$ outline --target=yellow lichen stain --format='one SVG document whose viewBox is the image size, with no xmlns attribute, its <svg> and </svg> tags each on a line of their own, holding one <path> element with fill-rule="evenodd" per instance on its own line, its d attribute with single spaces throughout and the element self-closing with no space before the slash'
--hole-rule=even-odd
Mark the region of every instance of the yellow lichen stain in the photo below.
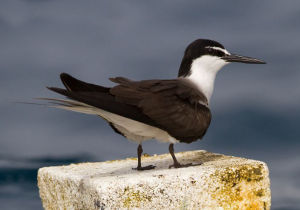
<svg viewBox="0 0 300 210">
<path fill-rule="evenodd" d="M 107 160 L 109 161 L 105 161 L 105 163 L 112 163 L 122 161 L 120 160 Z"/>
<path fill-rule="evenodd" d="M 255 195 L 259 197 L 261 197 L 265 195 L 264 193 L 264 189 L 259 189 L 261 190 L 255 191 Z"/>
<path fill-rule="evenodd" d="M 125 187 L 124 192 L 125 193 L 121 196 L 124 197 L 123 204 L 124 207 L 127 208 L 139 208 L 143 202 L 151 202 L 152 199 L 151 196 L 148 195 L 144 193 L 139 191 L 140 190 L 135 190 L 129 187 Z"/>
<path fill-rule="evenodd" d="M 212 198 L 218 202 L 218 205 L 224 209 L 266 209 L 264 202 L 260 198 L 266 194 L 265 189 L 253 190 L 253 186 L 252 188 L 251 185 L 256 185 L 256 183 L 261 181 L 264 177 L 262 175 L 263 165 L 260 165 L 256 167 L 244 165 L 242 166 L 230 168 L 228 167 L 222 170 L 218 170 L 210 176 L 218 179 L 222 186 L 215 189 L 212 193 Z"/>
<path fill-rule="evenodd" d="M 144 152 L 143 157 L 150 157 L 152 156 L 147 153 L 145 153 Z"/>
<path fill-rule="evenodd" d="M 126 158 L 126 160 L 137 160 L 137 158 L 135 157 L 128 157 L 130 158 Z"/>
</svg>

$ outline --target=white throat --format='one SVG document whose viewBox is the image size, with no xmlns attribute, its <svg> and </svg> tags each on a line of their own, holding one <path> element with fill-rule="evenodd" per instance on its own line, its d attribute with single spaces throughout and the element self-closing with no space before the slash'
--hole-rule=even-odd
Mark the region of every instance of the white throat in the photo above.
<svg viewBox="0 0 300 210">
<path fill-rule="evenodd" d="M 191 67 L 191 74 L 188 76 L 186 78 L 192 81 L 198 87 L 201 92 L 203 92 L 207 99 L 209 104 L 209 102 L 213 92 L 214 87 L 214 83 L 216 75 L 221 68 L 228 63 L 218 57 L 214 56 L 206 55 L 205 56 L 201 56 L 201 57 L 194 60 L 193 61 Z"/>
</svg>

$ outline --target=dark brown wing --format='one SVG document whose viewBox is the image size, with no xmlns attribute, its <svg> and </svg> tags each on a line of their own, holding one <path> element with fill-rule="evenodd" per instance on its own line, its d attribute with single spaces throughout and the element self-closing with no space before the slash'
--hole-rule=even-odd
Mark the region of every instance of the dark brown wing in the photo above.
<svg viewBox="0 0 300 210">
<path fill-rule="evenodd" d="M 135 106 L 141 109 L 142 113 L 143 113 L 159 125 L 159 127 L 167 131 L 173 137 L 181 141 L 189 143 L 202 137 L 205 133 L 210 124 L 211 116 L 210 109 L 206 106 L 207 102 L 206 97 L 196 89 L 194 85 L 187 80 L 183 79 L 165 80 L 148 80 L 136 82 L 120 77 L 110 79 L 115 82 L 120 84 L 110 89 L 110 93 L 115 96 L 115 100 L 119 102 Z"/>
<path fill-rule="evenodd" d="M 77 92 L 104 92 L 108 93 L 110 88 L 105 87 L 85 82 L 82 81 L 77 79 L 66 73 L 61 73 L 60 76 L 62 82 L 68 91 Z"/>
<path fill-rule="evenodd" d="M 73 100 L 81 102 L 119 115 L 131 119 L 153 126 L 158 127 L 158 124 L 156 123 L 146 115 L 141 112 L 141 109 L 133 105 L 120 102 L 116 101 L 114 96 L 109 92 L 110 88 L 104 87 L 97 85 L 92 84 L 81 81 L 63 72 L 60 77 L 62 81 L 66 88 L 67 89 L 63 89 L 54 87 L 47 87 L 51 90 L 55 92 L 65 96 Z"/>
</svg>

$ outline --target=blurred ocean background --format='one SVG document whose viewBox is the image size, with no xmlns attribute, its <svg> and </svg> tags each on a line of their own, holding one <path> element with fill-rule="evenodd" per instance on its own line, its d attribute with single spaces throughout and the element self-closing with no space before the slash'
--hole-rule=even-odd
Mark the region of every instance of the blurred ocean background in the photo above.
<svg viewBox="0 0 300 210">
<path fill-rule="evenodd" d="M 36 97 L 57 97 L 44 86 L 62 86 L 59 79 L 59 73 L 66 72 L 83 80 L 108 86 L 113 85 L 107 78 L 120 75 L 133 79 L 174 78 L 176 76 L 184 49 L 190 42 L 198 38 L 209 38 L 221 42 L 230 52 L 260 58 L 267 61 L 267 65 L 230 64 L 221 70 L 217 77 L 215 90 L 211 103 L 213 118 L 211 126 L 203 140 L 190 144 L 176 144 L 175 151 L 204 149 L 213 152 L 245 157 L 264 161 L 268 164 L 270 171 L 272 194 L 272 209 L 300 209 L 300 114 L 299 110 L 300 100 L 300 1 L 287 0 L 219 1 L 212 0 L 200 1 L 154 1 L 36 0 L 0 0 L 0 179 L 0 209 L 6 210 L 19 209 L 42 209 L 36 182 L 37 169 L 46 166 L 91 161 L 101 161 L 136 156 L 136 145 L 114 133 L 104 121 L 97 117 L 38 106 L 14 103 L 18 101 L 32 101 Z M 159 154 L 168 152 L 168 145 L 152 141 L 144 144 L 144 152 L 151 154 Z"/>
</svg>

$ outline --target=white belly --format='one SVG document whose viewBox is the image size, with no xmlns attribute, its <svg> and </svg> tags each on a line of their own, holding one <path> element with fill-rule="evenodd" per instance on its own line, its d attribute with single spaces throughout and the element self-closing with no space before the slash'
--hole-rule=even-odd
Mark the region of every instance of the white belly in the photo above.
<svg viewBox="0 0 300 210">
<path fill-rule="evenodd" d="M 105 119 L 110 122 L 125 136 L 130 140 L 140 143 L 147 140 L 154 139 L 158 140 L 159 142 L 163 142 L 176 143 L 179 141 L 172 137 L 165 131 L 160 129 L 140 122 L 120 116 L 100 109 L 98 109 L 98 114 Z"/>
<path fill-rule="evenodd" d="M 164 142 L 175 143 L 179 142 L 178 140 L 171 136 L 165 131 L 158 128 L 118 115 L 89 105 L 85 104 L 81 102 L 68 100 L 54 99 L 58 101 L 71 104 L 73 106 L 63 106 L 65 105 L 51 106 L 54 107 L 64 109 L 77 112 L 88 114 L 96 115 L 100 116 L 109 122 L 113 124 L 115 128 L 123 134 L 128 139 L 138 143 L 142 143 L 144 141 L 152 139 L 156 139 L 160 142 Z"/>
</svg>

